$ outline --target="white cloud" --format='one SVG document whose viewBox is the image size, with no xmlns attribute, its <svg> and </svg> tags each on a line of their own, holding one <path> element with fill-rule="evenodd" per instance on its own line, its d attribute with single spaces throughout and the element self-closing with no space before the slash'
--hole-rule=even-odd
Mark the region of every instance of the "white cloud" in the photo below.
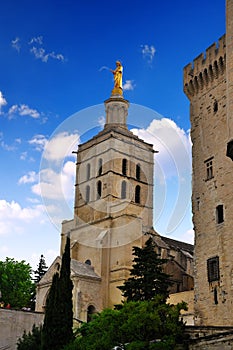
<svg viewBox="0 0 233 350">
<path fill-rule="evenodd" d="M 98 124 L 102 127 L 104 127 L 106 120 L 107 119 L 103 116 L 100 116 L 98 119 Z"/>
<path fill-rule="evenodd" d="M 72 151 L 76 150 L 77 146 L 80 141 L 79 135 L 76 133 L 70 134 L 67 132 L 61 132 L 50 139 L 47 143 L 44 152 L 43 156 L 46 160 L 55 161 L 59 161 L 65 159 L 65 157 L 69 156 L 74 157 L 72 153 Z"/>
<path fill-rule="evenodd" d="M 134 80 L 126 80 L 126 81 L 123 85 L 123 90 L 126 90 L 124 91 L 129 90 L 134 90 L 135 86 L 134 82 L 132 81 Z"/>
<path fill-rule="evenodd" d="M 23 208 L 20 205 L 20 204 L 14 201 L 8 202 L 2 198 L 0 201 L 0 235 L 5 235 L 12 234 L 12 232 L 22 233 L 24 224 L 32 222 L 36 218 L 40 218 L 44 213 L 44 209 L 42 205 L 37 205 L 33 207 Z"/>
<path fill-rule="evenodd" d="M 7 102 L 3 95 L 1 91 L 0 92 L 0 114 L 2 114 L 1 109 L 3 106 L 7 104 Z"/>
<path fill-rule="evenodd" d="M 11 41 L 11 46 L 19 52 L 21 48 L 20 41 L 19 37 L 16 37 L 15 39 Z"/>
<path fill-rule="evenodd" d="M 31 39 L 28 44 L 30 45 L 34 43 L 36 43 L 40 45 L 44 44 L 43 43 L 43 36 L 39 36 L 35 37 L 31 38 Z"/>
<path fill-rule="evenodd" d="M 23 176 L 19 179 L 18 184 L 23 184 L 32 183 L 36 182 L 38 177 L 36 173 L 33 171 L 29 171 L 31 172 L 27 172 L 29 173 Z"/>
<path fill-rule="evenodd" d="M 155 150 L 160 152 L 155 156 L 156 163 L 157 161 L 163 170 L 163 173 L 166 179 L 176 175 L 185 169 L 191 169 L 191 145 L 189 132 L 187 133 L 182 129 L 173 121 L 167 118 L 163 118 L 159 120 L 154 119 L 150 124 L 147 129 L 136 129 L 130 130 L 135 134 L 147 142 L 153 144 Z M 184 162 L 186 162 L 185 166 L 184 168 Z"/>
<path fill-rule="evenodd" d="M 37 151 L 43 151 L 48 141 L 46 137 L 44 135 L 40 134 L 36 135 L 32 138 L 32 139 L 28 141 L 29 144 L 34 146 Z"/>
<path fill-rule="evenodd" d="M 11 119 L 13 115 L 18 114 L 21 116 L 29 116 L 35 119 L 39 118 L 40 117 L 40 113 L 35 109 L 31 109 L 28 105 L 22 104 L 20 105 L 14 105 L 10 108 L 8 112 L 9 118 L 10 119 Z"/>
<path fill-rule="evenodd" d="M 41 196 L 44 198 L 59 200 L 68 200 L 73 199 L 74 193 L 74 189 L 75 169 L 76 167 L 75 162 L 68 161 L 65 162 L 61 172 L 56 172 L 50 168 L 45 169 L 41 170 L 40 175 L 40 182 L 32 186 L 32 192 L 37 195 Z"/>
<path fill-rule="evenodd" d="M 22 152 L 20 156 L 20 160 L 26 160 L 28 155 L 29 154 L 25 151 L 26 152 Z"/>
<path fill-rule="evenodd" d="M 64 61 L 65 59 L 65 57 L 61 54 L 57 54 L 53 52 L 47 53 L 46 52 L 42 47 L 38 48 L 34 46 L 30 49 L 30 52 L 34 55 L 36 59 L 39 59 L 43 62 L 47 62 L 49 58 L 52 58 L 60 61 Z"/>
<path fill-rule="evenodd" d="M 140 138 L 154 146 L 154 150 L 158 151 L 155 155 L 154 159 L 155 165 L 154 169 L 155 183 L 157 189 L 156 193 L 159 198 L 159 202 L 155 202 L 155 218 L 156 225 L 165 222 L 167 227 L 163 228 L 164 233 L 169 234 L 177 229 L 189 209 L 191 194 L 191 145 L 189 133 L 180 128 L 175 122 L 167 118 L 158 119 L 154 119 L 150 124 L 147 129 L 137 129 L 131 130 Z"/>
<path fill-rule="evenodd" d="M 153 45 L 149 45 L 145 44 L 146 45 L 141 45 L 143 58 L 147 60 L 150 63 L 152 63 L 154 56 L 156 52 L 156 50 L 154 46 Z"/>
<path fill-rule="evenodd" d="M 17 148 L 15 146 L 6 144 L 3 140 L 0 142 L 0 145 L 4 150 L 9 151 L 13 151 Z"/>
</svg>

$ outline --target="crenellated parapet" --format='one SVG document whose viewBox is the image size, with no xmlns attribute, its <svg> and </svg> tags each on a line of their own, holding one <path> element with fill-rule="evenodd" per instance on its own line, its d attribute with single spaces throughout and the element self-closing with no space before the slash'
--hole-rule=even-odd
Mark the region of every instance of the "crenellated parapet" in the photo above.
<svg viewBox="0 0 233 350">
<path fill-rule="evenodd" d="M 214 80 L 219 78 L 225 72 L 226 66 L 226 52 L 225 35 L 223 35 L 218 42 L 213 44 L 203 53 L 196 57 L 192 63 L 190 63 L 184 67 L 184 91 L 188 98 L 190 99 L 200 91 L 211 83 L 212 84 Z"/>
</svg>

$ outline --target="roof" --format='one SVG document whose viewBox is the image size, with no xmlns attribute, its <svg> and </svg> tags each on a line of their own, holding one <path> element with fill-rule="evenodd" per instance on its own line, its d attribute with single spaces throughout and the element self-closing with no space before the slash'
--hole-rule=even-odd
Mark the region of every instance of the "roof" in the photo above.
<svg viewBox="0 0 233 350">
<path fill-rule="evenodd" d="M 100 279 L 100 276 L 96 274 L 93 267 L 92 266 L 85 263 L 83 263 L 74 259 L 71 259 L 71 270 L 72 276 L 76 276 L 89 278 Z"/>
<path fill-rule="evenodd" d="M 188 252 L 192 255 L 193 255 L 194 249 L 194 245 L 184 242 L 176 240 L 163 236 L 161 236 L 162 240 L 169 246 L 176 249 Z"/>
</svg>

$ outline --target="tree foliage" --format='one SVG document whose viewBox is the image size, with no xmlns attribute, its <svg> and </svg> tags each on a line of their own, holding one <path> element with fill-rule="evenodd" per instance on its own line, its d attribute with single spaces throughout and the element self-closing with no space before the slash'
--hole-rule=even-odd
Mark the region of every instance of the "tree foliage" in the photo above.
<svg viewBox="0 0 233 350">
<path fill-rule="evenodd" d="M 64 349 L 68 350 L 109 350 L 117 346 L 127 350 L 136 349 L 161 349 L 174 350 L 178 344 L 184 344 L 184 323 L 179 319 L 181 309 L 186 309 L 186 304 L 182 303 L 174 306 L 164 303 L 162 297 L 158 296 L 153 299 L 155 300 L 147 301 L 127 302 L 123 304 L 122 308 L 116 310 L 106 309 L 99 314 L 95 316 L 91 322 L 83 324 L 79 331 L 79 335 L 73 344 L 71 344 Z"/>
<path fill-rule="evenodd" d="M 27 335 L 25 331 L 23 335 L 18 341 L 17 344 L 17 350 L 41 350 L 41 336 L 42 326 L 37 327 L 34 325 L 33 324 L 32 332 L 29 332 Z"/>
<path fill-rule="evenodd" d="M 39 282 L 46 272 L 48 268 L 46 265 L 44 256 L 42 255 L 41 255 L 38 266 L 37 270 L 34 271 L 34 276 L 33 281 L 34 279 L 35 283 L 38 283 Z"/>
<path fill-rule="evenodd" d="M 122 291 L 122 295 L 127 298 L 127 301 L 138 301 L 151 300 L 157 295 L 163 296 L 165 301 L 167 299 L 169 292 L 169 288 L 171 285 L 170 276 L 163 272 L 163 265 L 167 260 L 161 258 L 155 251 L 155 245 L 151 236 L 146 242 L 144 248 L 133 247 L 133 253 L 134 257 L 133 262 L 133 266 L 131 270 L 129 279 L 125 282 L 123 286 L 117 287 Z"/>
<path fill-rule="evenodd" d="M 31 301 L 35 292 L 35 285 L 32 280 L 31 276 L 32 270 L 29 264 L 24 261 L 17 261 L 12 258 L 6 258 L 6 261 L 0 261 L 0 283 L 1 297 L 5 305 L 10 304 L 14 308 L 31 307 Z"/>
<path fill-rule="evenodd" d="M 68 237 L 67 240 L 64 253 L 62 257 L 62 262 L 60 274 L 56 273 L 53 277 L 52 283 L 48 297 L 46 301 L 46 308 L 43 328 L 42 333 L 42 350 L 58 350 L 63 349 L 64 346 L 73 340 L 73 333 L 72 329 L 73 323 L 72 296 L 72 291 L 73 285 L 70 276 L 71 271 L 70 268 L 70 240 Z"/>
</svg>

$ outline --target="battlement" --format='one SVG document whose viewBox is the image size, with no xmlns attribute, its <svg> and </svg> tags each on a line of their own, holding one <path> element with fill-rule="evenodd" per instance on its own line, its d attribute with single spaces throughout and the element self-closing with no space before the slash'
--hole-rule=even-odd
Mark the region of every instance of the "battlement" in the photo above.
<svg viewBox="0 0 233 350">
<path fill-rule="evenodd" d="M 184 91 L 189 99 L 197 93 L 211 82 L 219 77 L 225 71 L 226 63 L 226 50 L 225 35 L 223 35 L 218 41 L 217 43 L 213 43 L 206 51 L 195 58 L 193 62 L 190 63 L 184 67 Z"/>
</svg>

